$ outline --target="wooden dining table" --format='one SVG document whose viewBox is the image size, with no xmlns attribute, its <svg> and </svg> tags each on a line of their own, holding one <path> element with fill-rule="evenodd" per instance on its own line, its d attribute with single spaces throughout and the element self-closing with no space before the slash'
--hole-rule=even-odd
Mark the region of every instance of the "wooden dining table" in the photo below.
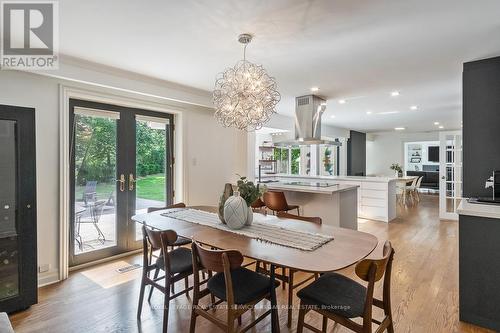
<svg viewBox="0 0 500 333">
<path fill-rule="evenodd" d="M 235 249 L 242 253 L 245 257 L 268 263 L 270 268 L 271 287 L 275 281 L 275 267 L 284 267 L 299 271 L 315 273 L 325 273 L 339 270 L 352 265 L 369 255 L 376 247 L 378 243 L 377 238 L 370 234 L 354 230 L 330 226 L 313 224 L 302 221 L 255 213 L 253 221 L 278 223 L 281 227 L 328 235 L 333 235 L 334 239 L 314 250 L 310 251 L 302 250 L 259 240 L 242 235 L 208 226 L 160 215 L 170 210 L 160 210 L 151 213 L 139 214 L 132 217 L 133 220 L 150 228 L 158 230 L 173 230 L 180 236 L 188 238 L 206 245 L 221 249 Z M 278 310 L 274 305 L 271 310 L 271 322 L 272 332 L 279 332 Z M 202 206 L 190 207 L 191 208 L 212 212 L 217 212 L 217 207 Z M 271 303 L 276 305 L 276 296 L 274 288 L 271 288 Z"/>
</svg>

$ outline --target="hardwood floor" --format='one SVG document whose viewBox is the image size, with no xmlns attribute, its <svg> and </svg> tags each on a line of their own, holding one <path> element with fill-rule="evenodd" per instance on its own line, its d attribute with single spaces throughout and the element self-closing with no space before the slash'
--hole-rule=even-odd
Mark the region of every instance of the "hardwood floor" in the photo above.
<svg viewBox="0 0 500 333">
<path fill-rule="evenodd" d="M 394 263 L 392 285 L 392 305 L 396 332 L 492 332 L 458 321 L 458 224 L 454 221 L 439 221 L 438 216 L 438 196 L 422 196 L 422 201 L 418 207 L 399 211 L 401 216 L 389 224 L 360 219 L 359 230 L 375 234 L 379 239 L 379 246 L 371 256 L 379 257 L 384 240 L 390 239 L 396 252 Z M 145 302 L 141 322 L 136 321 L 140 269 L 120 274 L 115 270 L 130 263 L 140 263 L 139 255 L 72 273 L 67 281 L 39 289 L 39 303 L 28 310 L 11 316 L 12 324 L 17 332 L 160 332 L 162 316 L 162 294 L 155 291 L 151 303 Z M 182 296 L 171 302 L 169 332 L 188 332 L 190 312 L 189 307 L 191 299 Z M 295 332 L 298 309 L 294 313 L 293 324 L 289 330 L 286 326 L 286 308 L 280 311 L 281 332 Z M 197 332 L 220 332 L 214 325 L 199 317 L 197 321 Z M 270 322 L 267 318 L 252 331 L 257 332 L 270 332 Z M 315 314 L 308 314 L 305 319 L 320 328 L 321 319 Z M 277 288 L 279 304 L 286 304 L 286 292 Z M 329 322 L 328 332 L 349 332 Z M 243 316 L 243 325 L 250 320 L 251 312 Z M 341 272 L 354 277 L 353 268 Z M 379 284 L 375 294 L 380 297 L 381 289 Z M 297 273 L 297 281 L 302 276 Z M 178 290 L 183 286 L 181 281 Z"/>
</svg>

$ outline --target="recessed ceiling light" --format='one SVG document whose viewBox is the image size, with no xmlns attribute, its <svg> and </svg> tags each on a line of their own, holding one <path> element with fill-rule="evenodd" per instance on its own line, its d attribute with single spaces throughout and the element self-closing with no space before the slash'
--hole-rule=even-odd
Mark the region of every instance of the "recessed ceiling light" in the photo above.
<svg viewBox="0 0 500 333">
<path fill-rule="evenodd" d="M 394 129 L 397 131 L 405 130 L 405 127 L 395 127 Z"/>
<path fill-rule="evenodd" d="M 345 104 L 346 102 L 346 100 L 342 99 L 341 99 L 337 102 L 340 104 Z"/>
<path fill-rule="evenodd" d="M 371 115 L 372 113 L 372 111 L 367 111 L 366 113 L 367 115 Z"/>
<path fill-rule="evenodd" d="M 317 87 L 313 87 L 310 89 L 312 92 L 316 92 L 319 91 L 319 88 Z"/>
<path fill-rule="evenodd" d="M 441 125 L 440 127 L 439 125 L 439 129 L 444 129 L 444 126 Z"/>
<path fill-rule="evenodd" d="M 434 125 L 439 125 L 439 122 L 434 122 Z"/>
<path fill-rule="evenodd" d="M 396 114 L 400 112 L 398 111 L 388 111 L 384 112 L 380 112 L 376 114 L 383 115 L 392 114 Z"/>
<path fill-rule="evenodd" d="M 418 106 L 414 105 L 415 106 L 411 106 L 410 109 L 411 110 L 417 110 L 418 108 Z"/>
<path fill-rule="evenodd" d="M 331 115 L 330 118 L 332 118 L 332 119 L 336 117 L 335 115 Z"/>
<path fill-rule="evenodd" d="M 392 97 L 395 97 L 400 95 L 400 92 L 398 91 L 392 91 L 391 94 Z"/>
</svg>

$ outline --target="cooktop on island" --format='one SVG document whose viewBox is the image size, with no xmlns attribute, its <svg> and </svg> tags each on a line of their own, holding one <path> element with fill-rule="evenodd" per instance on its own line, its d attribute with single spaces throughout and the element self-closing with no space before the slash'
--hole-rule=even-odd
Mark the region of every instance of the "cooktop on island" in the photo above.
<svg viewBox="0 0 500 333">
<path fill-rule="evenodd" d="M 327 183 L 313 182 L 294 181 L 289 181 L 291 182 L 284 182 L 281 184 L 288 185 L 302 186 L 315 187 L 325 187 L 338 186 L 338 184 Z"/>
</svg>

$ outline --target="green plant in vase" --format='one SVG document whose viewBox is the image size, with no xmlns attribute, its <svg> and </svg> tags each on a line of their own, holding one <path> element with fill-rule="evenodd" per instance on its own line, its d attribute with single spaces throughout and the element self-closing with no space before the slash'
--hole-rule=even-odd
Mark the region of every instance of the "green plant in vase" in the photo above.
<svg viewBox="0 0 500 333">
<path fill-rule="evenodd" d="M 397 163 L 393 163 L 390 167 L 391 170 L 395 171 L 395 173 L 397 177 L 401 177 L 402 175 L 402 167 Z"/>
</svg>

